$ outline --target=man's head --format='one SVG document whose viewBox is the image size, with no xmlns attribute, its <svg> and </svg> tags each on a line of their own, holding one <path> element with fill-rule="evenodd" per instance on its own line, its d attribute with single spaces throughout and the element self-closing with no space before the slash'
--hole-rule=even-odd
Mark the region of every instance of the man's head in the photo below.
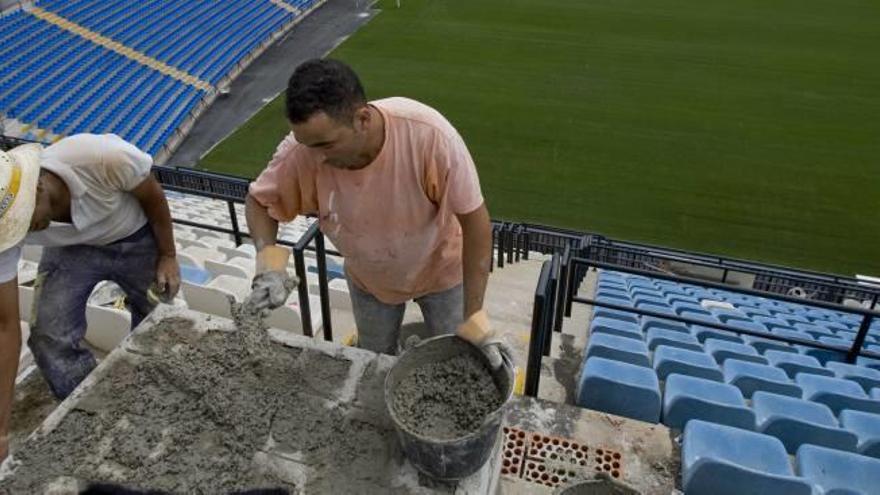
<svg viewBox="0 0 880 495">
<path fill-rule="evenodd" d="M 39 161 L 41 146 L 34 144 L 18 147 L 8 152 L 0 152 L 0 251 L 4 251 L 20 243 L 29 230 L 33 227 L 32 220 L 37 207 L 37 193 L 40 171 Z"/>
<path fill-rule="evenodd" d="M 290 79 L 286 93 L 286 114 L 297 141 L 321 153 L 325 164 L 335 167 L 356 169 L 368 165 L 371 158 L 369 149 L 370 125 L 376 117 L 367 104 L 365 93 L 358 77 L 350 67 L 340 61 L 325 59 L 312 59 L 297 67 Z"/>
</svg>

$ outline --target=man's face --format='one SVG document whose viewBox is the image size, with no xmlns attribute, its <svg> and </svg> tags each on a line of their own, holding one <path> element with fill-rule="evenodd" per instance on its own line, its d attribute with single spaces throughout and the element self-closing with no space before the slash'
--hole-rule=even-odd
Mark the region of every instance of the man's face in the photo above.
<svg viewBox="0 0 880 495">
<path fill-rule="evenodd" d="M 48 190 L 44 185 L 44 175 L 41 173 L 37 186 L 35 202 L 35 206 L 30 225 L 30 231 L 38 231 L 46 229 L 49 225 L 51 221 L 51 204 Z"/>
<path fill-rule="evenodd" d="M 345 169 L 354 169 L 361 168 L 369 164 L 366 157 L 367 131 L 367 119 L 363 114 L 369 111 L 364 107 L 355 112 L 351 122 L 337 120 L 323 112 L 317 112 L 301 123 L 290 124 L 297 141 L 313 149 L 321 155 L 322 163 L 336 168 Z"/>
</svg>

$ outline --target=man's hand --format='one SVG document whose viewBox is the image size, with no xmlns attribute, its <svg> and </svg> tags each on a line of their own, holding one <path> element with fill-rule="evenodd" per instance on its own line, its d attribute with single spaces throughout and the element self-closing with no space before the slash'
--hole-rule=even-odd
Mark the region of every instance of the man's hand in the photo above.
<svg viewBox="0 0 880 495">
<path fill-rule="evenodd" d="M 180 285 L 180 269 L 176 258 L 172 256 L 161 255 L 158 260 L 156 270 L 156 278 L 157 296 L 164 302 L 168 303 L 172 301 L 178 292 Z"/>
<path fill-rule="evenodd" d="M 268 271 L 259 274 L 254 277 L 252 285 L 252 292 L 245 301 L 245 305 L 249 306 L 256 312 L 268 309 L 274 309 L 284 304 L 292 291 L 299 283 L 298 277 L 293 276 L 289 276 L 285 269 L 284 271 Z"/>
<path fill-rule="evenodd" d="M 514 353 L 512 347 L 492 330 L 487 314 L 483 309 L 470 316 L 459 328 L 456 333 L 461 338 L 479 347 L 485 354 L 493 370 L 501 367 L 505 358 L 512 364 Z"/>
</svg>

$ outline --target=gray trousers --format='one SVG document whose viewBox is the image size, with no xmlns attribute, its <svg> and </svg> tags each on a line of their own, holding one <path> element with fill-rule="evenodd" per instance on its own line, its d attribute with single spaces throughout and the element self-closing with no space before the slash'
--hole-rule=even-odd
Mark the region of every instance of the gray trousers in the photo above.
<svg viewBox="0 0 880 495">
<path fill-rule="evenodd" d="M 370 294 L 358 288 L 349 280 L 348 283 L 358 335 L 358 347 L 380 353 L 394 355 L 398 354 L 398 344 L 400 336 L 400 330 L 405 311 L 405 303 L 394 305 L 383 303 Z M 450 289 L 429 294 L 415 299 L 421 310 L 425 324 L 432 336 L 454 333 L 463 320 L 463 288 L 460 284 Z"/>
</svg>

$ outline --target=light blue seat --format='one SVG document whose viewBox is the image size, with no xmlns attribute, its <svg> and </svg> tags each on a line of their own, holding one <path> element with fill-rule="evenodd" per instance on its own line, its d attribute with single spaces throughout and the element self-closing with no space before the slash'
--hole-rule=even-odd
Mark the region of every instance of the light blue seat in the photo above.
<svg viewBox="0 0 880 495">
<path fill-rule="evenodd" d="M 856 360 L 856 364 L 860 366 L 880 371 L 880 359 L 873 358 L 865 356 L 859 356 Z"/>
<path fill-rule="evenodd" d="M 880 459 L 880 415 L 852 410 L 843 410 L 840 414 L 840 422 L 843 428 L 855 434 L 858 439 L 857 452 L 863 455 Z"/>
<path fill-rule="evenodd" d="M 606 334 L 642 340 L 643 336 L 639 325 L 635 323 L 604 317 L 593 318 L 590 327 L 590 335 Z"/>
<path fill-rule="evenodd" d="M 794 329 L 788 329 L 776 327 L 770 333 L 788 339 L 794 340 L 795 342 L 800 341 L 814 341 L 815 339 L 810 335 L 804 332 L 799 331 Z"/>
<path fill-rule="evenodd" d="M 663 399 L 663 409 L 662 422 L 670 428 L 683 429 L 689 420 L 696 419 L 752 430 L 756 427 L 754 413 L 747 407 L 740 390 L 731 385 L 684 375 L 672 374 L 666 378 L 665 391 Z"/>
<path fill-rule="evenodd" d="M 880 413 L 880 401 L 871 399 L 859 385 L 851 381 L 841 379 L 801 373 L 797 375 L 796 380 L 803 390 L 805 399 L 825 404 L 837 415 L 844 409 L 851 409 L 874 413 Z"/>
<path fill-rule="evenodd" d="M 733 327 L 745 330 L 748 330 L 764 334 L 771 332 L 763 324 L 757 323 L 753 321 L 735 320 L 731 320 L 728 324 Z"/>
<path fill-rule="evenodd" d="M 734 359 L 727 359 L 723 365 L 724 381 L 739 388 L 746 398 L 751 398 L 755 392 L 760 391 L 781 395 L 800 398 L 802 394 L 801 388 L 791 381 L 784 371 L 770 365 L 766 365 Z"/>
<path fill-rule="evenodd" d="M 794 379 L 798 373 L 805 373 L 831 377 L 835 375 L 832 371 L 823 367 L 819 361 L 812 357 L 801 354 L 797 354 L 786 352 L 782 352 L 775 350 L 767 350 L 764 355 L 771 365 L 783 370 L 790 378 Z"/>
<path fill-rule="evenodd" d="M 880 387 L 880 371 L 861 366 L 837 362 L 828 362 L 826 367 L 835 373 L 836 377 L 853 381 L 861 385 L 866 392 L 870 392 L 871 388 Z"/>
<path fill-rule="evenodd" d="M 845 362 L 846 358 L 846 352 L 824 349 L 822 349 L 804 345 L 795 344 L 795 346 L 802 354 L 816 358 L 823 366 L 830 362 Z"/>
<path fill-rule="evenodd" d="M 204 285 L 213 278 L 208 271 L 199 267 L 184 264 L 180 264 L 181 279 L 189 283 L 196 285 Z"/>
<path fill-rule="evenodd" d="M 857 443 L 857 436 L 852 432 L 840 427 L 831 410 L 823 404 L 759 391 L 752 396 L 752 406 L 756 417 L 757 431 L 776 437 L 783 443 L 790 454 L 794 454 L 802 444 L 809 443 L 847 451 L 855 451 Z"/>
<path fill-rule="evenodd" d="M 608 308 L 596 307 L 593 312 L 593 317 L 595 318 L 602 317 L 616 319 L 634 323 L 638 323 L 638 317 L 635 313 L 629 312 Z"/>
<path fill-rule="evenodd" d="M 656 375 L 652 369 L 617 361 L 596 357 L 587 360 L 581 374 L 577 398 L 578 406 L 652 423 L 659 422 L 661 407 L 661 396 L 659 382 Z"/>
<path fill-rule="evenodd" d="M 704 341 L 704 348 L 706 353 L 711 355 L 719 364 L 723 364 L 727 359 L 736 359 L 744 361 L 749 361 L 761 364 L 767 364 L 767 360 L 762 356 L 759 355 L 756 349 L 745 344 L 737 343 L 718 339 L 710 338 Z"/>
<path fill-rule="evenodd" d="M 786 450 L 780 441 L 773 437 L 732 427 L 694 420 L 685 427 L 682 448 L 682 482 L 685 493 L 689 495 L 727 495 L 760 494 L 810 495 L 813 489 L 808 483 L 794 475 Z"/>
<path fill-rule="evenodd" d="M 652 329 L 656 328 L 674 331 L 689 334 L 691 333 L 689 328 L 683 323 L 671 320 L 660 318 L 646 316 L 642 318 L 642 330 L 645 334 Z"/>
<path fill-rule="evenodd" d="M 774 350 L 782 352 L 797 353 L 798 351 L 792 345 L 782 341 L 774 340 L 762 337 L 743 335 L 743 339 L 745 343 L 755 348 L 760 354 L 764 354 L 769 350 Z"/>
<path fill-rule="evenodd" d="M 677 331 L 659 328 L 655 328 L 648 331 L 646 337 L 649 350 L 654 350 L 661 345 L 667 345 L 695 351 L 702 352 L 702 346 L 696 338 L 690 334 Z"/>
<path fill-rule="evenodd" d="M 707 354 L 665 345 L 660 345 L 654 350 L 653 365 L 659 379 L 664 380 L 671 374 L 678 374 L 691 376 L 719 382 L 723 382 L 723 373 L 713 358 Z"/>
<path fill-rule="evenodd" d="M 787 322 L 778 318 L 766 316 L 762 316 L 758 315 L 753 318 L 753 320 L 764 325 L 766 327 L 772 332 L 775 329 L 779 329 L 794 330 L 794 328 Z"/>
<path fill-rule="evenodd" d="M 813 338 L 817 339 L 823 336 L 835 337 L 835 333 L 830 330 L 829 329 L 812 324 L 798 323 L 794 323 L 793 326 L 796 330 L 804 332 L 810 334 Z"/>
<path fill-rule="evenodd" d="M 619 361 L 646 367 L 650 367 L 650 361 L 647 347 L 644 342 L 629 338 L 606 334 L 595 334 L 590 337 L 586 350 L 586 358 L 595 357 L 600 357 Z"/>
<path fill-rule="evenodd" d="M 737 343 L 744 343 L 743 339 L 737 334 L 735 332 L 725 331 L 703 326 L 696 325 L 692 328 L 692 332 L 702 344 L 709 338 L 720 340 L 725 340 Z"/>
<path fill-rule="evenodd" d="M 880 460 L 858 454 L 807 444 L 798 449 L 796 460 L 796 469 L 798 474 L 808 482 L 814 484 L 820 493 L 831 495 L 872 495 L 877 494 L 880 487 Z"/>
</svg>

